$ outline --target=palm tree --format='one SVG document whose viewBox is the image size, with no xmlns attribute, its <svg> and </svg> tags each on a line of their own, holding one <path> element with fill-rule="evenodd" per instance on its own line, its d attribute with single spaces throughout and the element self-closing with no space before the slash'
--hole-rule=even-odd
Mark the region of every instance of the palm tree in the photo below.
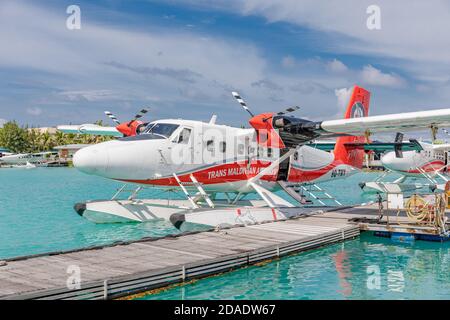
<svg viewBox="0 0 450 320">
<path fill-rule="evenodd" d="M 27 133 L 26 129 L 19 127 L 17 123 L 15 121 L 11 122 L 8 122 L 3 125 L 3 128 L 0 129 L 0 145 L 8 149 L 12 152 L 18 153 L 25 152 L 29 149 L 29 142 Z"/>
</svg>

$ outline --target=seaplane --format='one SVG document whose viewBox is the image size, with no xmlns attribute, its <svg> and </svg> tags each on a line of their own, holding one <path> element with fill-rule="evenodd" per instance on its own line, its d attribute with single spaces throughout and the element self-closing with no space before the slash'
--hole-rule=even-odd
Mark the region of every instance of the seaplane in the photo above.
<svg viewBox="0 0 450 320">
<path fill-rule="evenodd" d="M 383 155 L 380 160 L 386 171 L 374 181 L 368 182 L 361 182 L 359 185 L 364 192 L 406 192 L 428 187 L 433 191 L 437 189 L 444 190 L 446 184 L 449 180 L 447 175 L 448 171 L 450 144 L 436 144 L 423 142 L 419 142 L 415 140 L 409 140 L 420 146 L 416 150 L 406 151 L 402 151 L 400 147 L 394 151 L 388 152 Z M 400 177 L 390 182 L 388 178 L 394 174 L 400 175 Z M 395 140 L 399 143 L 403 138 L 403 134 L 398 133 Z M 418 179 L 426 179 L 427 183 L 419 183 L 414 181 Z"/>
<path fill-rule="evenodd" d="M 108 111 L 104 111 L 105 115 L 114 122 L 117 126 L 102 126 L 95 124 L 69 125 L 61 125 L 57 126 L 57 130 L 64 133 L 73 134 L 80 134 L 103 135 L 117 137 L 125 137 L 134 136 L 139 134 L 143 132 L 149 122 L 145 122 L 140 119 L 148 112 L 148 109 L 142 108 L 130 121 L 120 122 L 118 119 L 112 112 Z"/>
<path fill-rule="evenodd" d="M 280 112 L 270 112 L 255 115 L 237 92 L 231 93 L 250 117 L 249 122 L 251 128 L 240 128 L 216 124 L 216 115 L 208 122 L 179 119 L 156 120 L 149 123 L 141 134 L 101 143 L 81 149 L 74 155 L 73 162 L 76 168 L 85 173 L 122 182 L 124 186 L 108 201 L 89 201 L 75 204 L 74 209 L 80 215 L 96 223 L 121 222 L 142 222 L 158 219 L 166 219 L 179 229 L 195 224 L 217 227 L 254 224 L 259 222 L 287 219 L 309 212 L 301 193 L 305 186 L 325 181 L 346 178 L 359 171 L 362 166 L 365 150 L 361 146 L 367 143 L 371 134 L 379 132 L 394 132 L 424 128 L 432 129 L 450 124 L 450 109 L 445 109 L 375 116 L 369 116 L 370 92 L 359 86 L 354 86 L 343 120 L 312 121 L 291 115 L 300 108 L 292 107 Z M 137 199 L 137 195 L 145 186 L 165 191 L 179 191 L 184 199 Z M 337 138 L 333 153 L 323 151 L 307 145 L 311 140 Z M 126 200 L 119 200 L 119 196 L 129 184 L 135 186 Z M 260 197 L 254 201 L 250 194 Z"/>
<path fill-rule="evenodd" d="M 22 153 L 18 154 L 10 153 L 0 153 L 0 164 L 2 165 L 19 168 L 34 168 L 37 166 L 46 166 L 49 159 L 54 159 L 58 154 L 57 152 L 49 151 L 48 152 L 30 153 Z"/>
</svg>

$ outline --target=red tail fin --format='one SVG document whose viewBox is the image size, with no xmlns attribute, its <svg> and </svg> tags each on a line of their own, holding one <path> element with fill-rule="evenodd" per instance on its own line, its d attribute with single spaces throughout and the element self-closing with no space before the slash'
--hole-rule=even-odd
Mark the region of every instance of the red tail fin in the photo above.
<svg viewBox="0 0 450 320">
<path fill-rule="evenodd" d="M 340 137 L 337 139 L 334 151 L 335 160 L 339 160 L 356 168 L 361 168 L 364 160 L 364 150 L 348 147 L 346 147 L 345 143 L 361 143 L 365 142 L 365 136 L 347 136 L 345 137 Z M 353 89 L 345 115 L 345 119 L 351 118 L 368 116 L 370 99 L 370 92 L 361 87 L 355 85 Z"/>
</svg>

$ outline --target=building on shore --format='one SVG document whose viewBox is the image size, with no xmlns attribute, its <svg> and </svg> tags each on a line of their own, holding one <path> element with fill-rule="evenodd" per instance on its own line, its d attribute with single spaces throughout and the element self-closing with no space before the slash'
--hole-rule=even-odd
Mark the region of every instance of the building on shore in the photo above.
<svg viewBox="0 0 450 320">
<path fill-rule="evenodd" d="M 36 128 L 29 128 L 26 130 L 30 131 L 34 131 L 39 133 L 42 134 L 49 133 L 47 134 L 53 135 L 57 133 L 57 129 L 54 127 L 38 127 Z"/>
<path fill-rule="evenodd" d="M 76 152 L 82 148 L 89 146 L 91 145 L 89 144 L 71 144 L 67 145 L 57 146 L 52 149 L 57 150 L 60 161 L 64 161 L 67 162 L 72 161 L 73 156 Z"/>
</svg>

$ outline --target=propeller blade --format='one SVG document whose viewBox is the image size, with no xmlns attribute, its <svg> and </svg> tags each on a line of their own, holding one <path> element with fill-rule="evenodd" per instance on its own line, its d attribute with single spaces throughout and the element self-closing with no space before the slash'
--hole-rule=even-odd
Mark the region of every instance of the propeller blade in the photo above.
<svg viewBox="0 0 450 320">
<path fill-rule="evenodd" d="M 275 114 L 281 116 L 282 115 L 293 112 L 301 108 L 298 106 L 292 106 L 294 107 L 290 107 L 283 111 L 281 111 Z M 271 115 L 270 117 L 264 118 L 263 121 L 267 121 L 269 119 L 273 117 Z"/>
<path fill-rule="evenodd" d="M 120 124 L 120 122 L 114 114 L 113 114 L 109 111 L 104 111 L 105 115 L 106 115 L 113 121 L 117 124 Z"/>
<path fill-rule="evenodd" d="M 397 132 L 395 139 L 395 142 L 398 143 L 402 143 L 403 141 L 404 134 L 400 132 Z"/>
<path fill-rule="evenodd" d="M 144 116 L 148 111 L 148 109 L 142 109 L 135 115 L 134 120 L 136 120 Z"/>
<path fill-rule="evenodd" d="M 232 94 L 233 96 L 244 109 L 245 110 L 252 116 L 250 117 L 254 117 L 254 114 L 250 111 L 245 102 L 237 92 L 232 92 Z"/>
<path fill-rule="evenodd" d="M 145 109 L 142 109 L 137 113 L 133 119 L 128 122 L 128 127 L 130 127 L 133 122 L 143 117 L 149 110 L 144 108 Z"/>
<path fill-rule="evenodd" d="M 292 106 L 294 107 L 290 107 L 283 111 L 277 113 L 277 115 L 282 115 L 293 112 L 301 108 L 298 106 Z"/>
</svg>

